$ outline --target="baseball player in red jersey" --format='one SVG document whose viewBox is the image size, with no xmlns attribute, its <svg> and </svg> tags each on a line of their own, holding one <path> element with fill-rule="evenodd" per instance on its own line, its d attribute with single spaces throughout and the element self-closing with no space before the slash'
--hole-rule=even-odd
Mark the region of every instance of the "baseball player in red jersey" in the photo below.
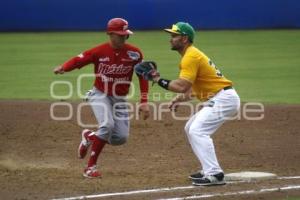
<svg viewBox="0 0 300 200">
<path fill-rule="evenodd" d="M 81 132 L 82 138 L 78 150 L 78 155 L 82 160 L 86 155 L 90 147 L 91 149 L 91 154 L 83 174 L 85 177 L 92 178 L 101 177 L 101 173 L 97 170 L 96 166 L 97 160 L 103 148 L 106 144 L 117 145 L 121 145 L 125 143 L 129 134 L 129 117 L 126 101 L 126 96 L 128 93 L 134 70 L 134 66 L 142 61 L 143 55 L 139 48 L 129 44 L 125 43 L 132 33 L 128 28 L 128 22 L 121 18 L 112 18 L 107 25 L 107 33 L 110 39 L 110 41 L 88 50 L 69 60 L 62 65 L 55 68 L 54 71 L 55 74 L 62 74 L 85 66 L 92 63 L 94 64 L 95 81 L 93 89 L 89 91 L 87 97 L 99 125 L 99 129 L 96 132 L 86 129 Z M 149 107 L 147 103 L 148 86 L 148 82 L 139 76 L 140 92 L 141 94 L 139 110 L 145 120 L 149 117 Z"/>
</svg>

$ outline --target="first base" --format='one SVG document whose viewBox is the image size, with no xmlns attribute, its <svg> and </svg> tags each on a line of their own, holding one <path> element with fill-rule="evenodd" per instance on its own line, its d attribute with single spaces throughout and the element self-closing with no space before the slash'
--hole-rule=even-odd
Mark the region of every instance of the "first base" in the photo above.
<svg viewBox="0 0 300 200">
<path fill-rule="evenodd" d="M 262 172 L 258 172 L 244 171 L 246 172 L 230 173 L 225 175 L 225 180 L 228 181 L 244 181 L 261 180 L 272 179 L 277 177 L 277 175 L 272 173 Z"/>
</svg>

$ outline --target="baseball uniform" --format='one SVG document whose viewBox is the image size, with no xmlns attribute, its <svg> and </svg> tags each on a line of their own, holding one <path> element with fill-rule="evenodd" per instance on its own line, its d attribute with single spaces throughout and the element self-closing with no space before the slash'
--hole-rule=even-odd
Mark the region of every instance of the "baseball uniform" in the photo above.
<svg viewBox="0 0 300 200">
<path fill-rule="evenodd" d="M 185 129 L 190 143 L 195 154 L 201 163 L 203 171 L 205 175 L 212 175 L 223 172 L 216 157 L 214 145 L 210 136 L 225 122 L 225 120 L 237 113 L 240 106 L 240 100 L 235 90 L 233 89 L 231 81 L 225 78 L 209 58 L 201 51 L 192 45 L 187 48 L 186 51 L 181 60 L 179 77 L 192 83 L 192 90 L 194 95 L 203 102 L 204 107 L 197 113 L 190 118 L 186 124 Z"/>
<path fill-rule="evenodd" d="M 100 138 L 114 145 L 119 145 L 125 143 L 129 132 L 129 126 L 128 113 L 126 107 L 126 102 L 125 97 L 128 93 L 134 70 L 134 65 L 142 61 L 143 55 L 139 49 L 129 44 L 125 44 L 122 49 L 113 49 L 109 43 L 105 43 L 86 51 L 63 64 L 64 71 L 70 71 L 76 68 L 80 69 L 82 67 L 92 63 L 94 64 L 94 70 L 95 76 L 94 87 L 89 94 L 88 98 L 93 110 L 99 124 L 99 129 L 96 134 Z M 139 76 L 139 80 L 141 87 L 141 94 L 148 94 L 148 82 Z M 141 103 L 147 102 L 147 95 L 141 95 Z M 119 106 L 114 106 L 117 102 Z M 124 116 L 121 118 L 117 116 Z"/>
</svg>

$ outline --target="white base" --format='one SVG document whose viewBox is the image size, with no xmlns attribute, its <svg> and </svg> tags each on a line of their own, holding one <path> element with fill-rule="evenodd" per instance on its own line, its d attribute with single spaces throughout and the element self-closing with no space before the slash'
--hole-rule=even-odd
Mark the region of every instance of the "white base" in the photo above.
<svg viewBox="0 0 300 200">
<path fill-rule="evenodd" d="M 275 174 L 264 172 L 254 172 L 247 171 L 243 172 L 234 173 L 226 174 L 225 176 L 225 180 L 230 181 L 244 181 L 261 180 L 272 179 L 277 177 L 277 175 Z"/>
</svg>

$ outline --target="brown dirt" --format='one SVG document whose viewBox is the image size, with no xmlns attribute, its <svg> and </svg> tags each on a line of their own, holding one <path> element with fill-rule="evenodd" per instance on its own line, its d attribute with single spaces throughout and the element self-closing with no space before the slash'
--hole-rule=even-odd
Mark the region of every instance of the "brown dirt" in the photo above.
<svg viewBox="0 0 300 200">
<path fill-rule="evenodd" d="M 191 184 L 187 176 L 199 168 L 198 162 L 193 154 L 183 131 L 185 121 L 177 121 L 171 118 L 170 112 L 163 114 L 163 120 L 131 120 L 131 128 L 129 142 L 122 146 L 106 146 L 100 158 L 99 167 L 103 174 L 103 178 L 94 180 L 83 178 L 81 173 L 87 161 L 77 159 L 77 149 L 80 139 L 79 133 L 82 128 L 78 126 L 75 117 L 68 121 L 55 121 L 51 119 L 49 113 L 51 102 L 38 101 L 0 101 L 0 194 L 0 199 L 46 199 L 145 189 L 179 186 L 187 186 Z M 299 132 L 300 110 L 300 105 L 265 105 L 265 119 L 258 121 L 251 121 L 243 119 L 226 123 L 214 136 L 215 145 L 219 160 L 226 173 L 241 171 L 265 171 L 275 173 L 280 176 L 295 176 L 300 175 L 300 136 Z M 173 197 L 180 197 L 217 192 L 221 193 L 271 187 L 280 187 L 292 184 L 300 184 L 300 179 L 294 180 L 272 180 L 238 184 L 230 184 L 219 187 L 199 187 L 195 189 L 130 196 L 109 198 L 110 199 L 149 199 Z M 222 197 L 222 199 L 284 199 L 288 197 L 300 197 L 300 190 L 292 190 L 290 191 L 281 191 L 264 194 Z M 93 116 L 87 107 L 82 116 L 85 122 L 94 122 Z M 66 109 L 60 108 L 55 111 L 55 116 L 66 116 Z M 179 111 L 179 115 L 185 115 L 188 111 L 184 109 Z M 76 115 L 77 103 L 72 103 L 74 112 Z"/>
</svg>

